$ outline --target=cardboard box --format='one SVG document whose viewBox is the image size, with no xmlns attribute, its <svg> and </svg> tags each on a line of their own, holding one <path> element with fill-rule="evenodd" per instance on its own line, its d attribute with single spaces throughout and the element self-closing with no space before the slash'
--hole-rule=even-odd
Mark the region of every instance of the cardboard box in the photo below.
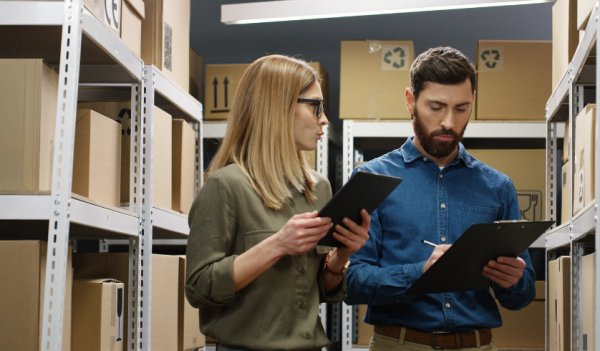
<svg viewBox="0 0 600 351">
<path fill-rule="evenodd" d="M 127 331 L 124 310 L 125 299 L 123 283 L 113 279 L 75 279 L 73 283 L 73 312 L 72 343 L 74 350 L 98 351 L 123 351 L 123 334 Z"/>
<path fill-rule="evenodd" d="M 206 65 L 205 74 L 204 109 L 204 119 L 211 120 L 225 120 L 228 118 L 233 100 L 239 83 L 250 64 L 223 64 L 221 65 Z M 319 62 L 310 62 L 308 63 L 322 78 L 321 88 L 323 93 L 325 113 L 328 117 L 329 111 L 329 81 L 328 74 Z"/>
<path fill-rule="evenodd" d="M 585 30 L 592 11 L 597 1 L 591 0 L 577 0 L 576 4 L 577 12 L 577 30 Z"/>
<path fill-rule="evenodd" d="M 513 349 L 534 348 L 539 348 L 543 349 L 545 346 L 545 281 L 536 281 L 535 285 L 536 289 L 536 296 L 534 301 L 526 307 L 518 311 L 513 311 L 503 308 L 498 301 L 497 301 L 503 324 L 502 327 L 493 330 L 493 338 L 495 343 L 498 348 L 509 348 Z"/>
<path fill-rule="evenodd" d="M 172 149 L 173 153 L 172 160 L 173 164 L 172 169 L 172 210 L 188 214 L 194 199 L 195 156 L 196 136 L 194 131 L 190 125 L 183 119 L 173 119 L 172 130 Z"/>
<path fill-rule="evenodd" d="M 47 243 L 42 241 L 0 241 L 0 304 L 0 338 L 3 350 L 40 350 L 42 339 L 43 311 L 47 253 Z M 66 284 L 63 321 L 62 351 L 71 351 L 71 307 L 73 274 L 71 249 L 69 245 L 66 273 Z"/>
<path fill-rule="evenodd" d="M 358 328 L 357 345 L 369 345 L 374 332 L 374 326 L 366 323 L 363 320 L 366 314 L 368 305 L 358 305 Z"/>
<path fill-rule="evenodd" d="M 146 10 L 142 25 L 142 59 L 146 65 L 154 65 L 171 81 L 187 92 L 189 88 L 189 55 L 190 33 L 190 0 L 145 0 Z"/>
<path fill-rule="evenodd" d="M 202 69 L 203 69 L 201 56 L 190 46 L 189 59 L 189 91 L 190 95 L 196 99 L 201 102 L 203 101 L 202 86 L 203 83 L 202 78 Z"/>
<path fill-rule="evenodd" d="M 477 120 L 545 120 L 545 110 L 547 101 L 552 91 L 551 79 L 552 65 L 552 41 L 507 41 L 481 40 L 477 43 L 476 62 L 478 69 L 478 79 L 476 91 L 477 109 Z"/>
<path fill-rule="evenodd" d="M 584 110 L 577 116 L 576 123 L 575 149 L 574 190 L 573 204 L 575 213 L 582 209 L 592 202 L 595 198 L 595 136 L 596 108 L 596 104 L 588 104 Z"/>
<path fill-rule="evenodd" d="M 549 340 L 548 351 L 570 351 L 570 256 L 564 256 L 548 262 L 548 328 L 549 326 L 548 335 Z"/>
<path fill-rule="evenodd" d="M 12 193 L 51 191 L 51 184 L 58 91 L 58 75 L 40 59 L 0 59 L 0 75 L 2 82 L 0 89 L 0 153 L 0 191 Z"/>
<path fill-rule="evenodd" d="M 185 295 L 186 263 L 186 256 L 179 256 L 179 277 L 178 316 L 178 351 L 184 351 L 205 346 L 205 338 L 200 331 L 198 310 L 190 305 Z"/>
<path fill-rule="evenodd" d="M 412 41 L 341 41 L 340 79 L 340 119 L 412 119 L 406 108 L 404 96 L 406 88 L 410 87 L 410 68 L 414 60 L 414 50 Z"/>
<path fill-rule="evenodd" d="M 557 0 L 553 6 L 552 13 L 552 90 L 556 89 L 559 83 L 567 71 L 579 42 L 579 34 L 577 28 L 577 0 Z"/>
<path fill-rule="evenodd" d="M 563 162 L 567 162 L 569 161 L 572 143 L 572 141 L 570 137 L 570 127 L 568 119 L 565 124 L 565 130 L 563 140 L 563 149 L 562 158 Z"/>
<path fill-rule="evenodd" d="M 179 262 L 178 257 L 152 254 L 151 276 L 148 275 L 148 268 L 146 268 L 145 282 L 144 287 L 151 288 L 151 344 L 154 351 L 172 351 L 177 349 L 177 326 L 178 292 Z M 111 278 L 125 282 L 125 296 L 129 296 L 130 291 L 129 282 L 129 253 L 93 253 L 91 254 L 74 254 L 73 259 L 76 279 L 98 279 Z M 129 317 L 129 299 L 125 304 L 124 315 Z M 124 345 L 128 345 L 129 334 L 124 332 Z M 149 285 L 151 279 L 151 287 Z"/>
<path fill-rule="evenodd" d="M 142 48 L 142 21 L 145 17 L 145 6 L 143 0 L 123 0 L 121 23 L 122 23 L 120 35 L 121 39 L 126 45 L 136 56 L 141 57 Z"/>
<path fill-rule="evenodd" d="M 582 350 L 595 350 L 595 335 L 596 325 L 595 321 L 596 301 L 596 252 L 582 257 L 582 309 L 582 323 L 583 341 Z"/>
<path fill-rule="evenodd" d="M 546 158 L 545 149 L 500 149 L 496 150 L 468 149 L 469 153 L 483 163 L 501 172 L 510 177 L 514 184 L 516 189 L 520 208 L 523 219 L 532 220 L 542 220 L 545 216 L 545 164 Z"/>
<path fill-rule="evenodd" d="M 89 10 L 92 15 L 93 15 L 113 33 L 116 37 L 120 37 L 121 31 L 121 24 L 122 2 L 121 0 L 84 0 L 84 7 Z"/>
<path fill-rule="evenodd" d="M 77 117 L 75 137 L 72 191 L 87 198 L 116 207 L 120 206 L 121 157 L 121 124 L 92 110 L 77 110 Z"/>
<path fill-rule="evenodd" d="M 172 121 L 171 116 L 156 106 L 154 109 L 154 144 L 153 167 L 153 204 L 170 209 L 172 205 Z M 78 104 L 78 109 L 91 109 L 105 116 L 118 121 L 122 124 L 121 129 L 122 138 L 121 151 L 121 203 L 129 203 L 130 181 L 130 169 L 131 121 L 131 101 L 123 102 L 87 102 Z"/>
<path fill-rule="evenodd" d="M 561 220 L 561 224 L 565 223 L 571 220 L 572 216 L 572 187 L 573 187 L 570 170 L 570 163 L 568 162 L 563 165 L 562 170 L 562 193 Z"/>
</svg>

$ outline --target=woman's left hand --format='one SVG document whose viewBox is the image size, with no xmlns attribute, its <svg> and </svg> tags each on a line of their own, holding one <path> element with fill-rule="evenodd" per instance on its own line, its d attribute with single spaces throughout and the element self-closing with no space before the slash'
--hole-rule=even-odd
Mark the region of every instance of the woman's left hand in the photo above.
<svg viewBox="0 0 600 351">
<path fill-rule="evenodd" d="M 336 255 L 342 261 L 342 267 L 352 254 L 359 250 L 366 242 L 369 238 L 369 233 L 371 219 L 368 213 L 365 209 L 361 209 L 362 225 L 359 225 L 347 218 L 343 218 L 343 224 L 349 229 L 347 229 L 340 225 L 336 225 L 335 228 L 334 237 L 344 245 L 335 249 Z"/>
</svg>

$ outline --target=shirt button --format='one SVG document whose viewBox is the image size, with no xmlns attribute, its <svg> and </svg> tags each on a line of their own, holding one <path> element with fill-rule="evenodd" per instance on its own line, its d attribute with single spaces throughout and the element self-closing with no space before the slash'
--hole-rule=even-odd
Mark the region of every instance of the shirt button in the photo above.
<svg viewBox="0 0 600 351">
<path fill-rule="evenodd" d="M 301 308 L 305 308 L 306 307 L 305 303 L 301 303 L 300 306 Z"/>
<path fill-rule="evenodd" d="M 439 177 L 441 179 L 443 179 L 443 174 L 440 174 Z"/>
<path fill-rule="evenodd" d="M 299 271 L 303 274 L 307 271 L 305 270 L 307 269 L 303 268 Z"/>
<path fill-rule="evenodd" d="M 441 241 L 444 242 L 446 241 L 446 237 L 444 235 L 442 238 L 441 236 Z"/>
<path fill-rule="evenodd" d="M 310 340 L 311 339 L 311 335 L 308 334 L 305 336 L 307 340 Z"/>
<path fill-rule="evenodd" d="M 446 208 L 445 204 L 441 204 L 441 209 L 445 209 Z"/>
<path fill-rule="evenodd" d="M 427 160 L 427 158 L 425 157 L 423 157 L 423 161 L 426 162 Z"/>
<path fill-rule="evenodd" d="M 293 200 L 291 199 L 290 198 L 289 203 L 290 207 L 294 208 L 295 204 Z"/>
<path fill-rule="evenodd" d="M 445 307 L 448 309 L 451 307 L 450 303 L 446 303 Z"/>
</svg>

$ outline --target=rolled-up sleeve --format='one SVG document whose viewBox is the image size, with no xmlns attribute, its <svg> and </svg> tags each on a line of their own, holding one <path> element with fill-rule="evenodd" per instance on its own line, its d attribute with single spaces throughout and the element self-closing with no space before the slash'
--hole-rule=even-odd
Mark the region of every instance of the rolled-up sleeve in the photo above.
<svg viewBox="0 0 600 351">
<path fill-rule="evenodd" d="M 186 275 L 186 284 L 185 288 L 186 296 L 191 305 L 197 308 L 204 306 L 227 306 L 232 304 L 235 296 L 233 274 L 233 265 L 236 255 L 227 255 L 235 238 L 236 230 L 236 220 L 231 202 L 231 193 L 226 183 L 217 174 L 207 180 L 193 204 L 189 216 L 190 231 L 187 248 Z"/>
</svg>

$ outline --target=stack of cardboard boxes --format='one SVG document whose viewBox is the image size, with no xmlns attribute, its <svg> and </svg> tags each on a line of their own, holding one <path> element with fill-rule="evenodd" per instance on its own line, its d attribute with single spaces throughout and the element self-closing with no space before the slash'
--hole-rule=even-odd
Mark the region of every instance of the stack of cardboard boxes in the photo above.
<svg viewBox="0 0 600 351">
<path fill-rule="evenodd" d="M 126 350 L 130 336 L 128 332 L 129 316 L 129 254 L 125 253 L 74 254 L 68 253 L 62 351 L 72 350 L 109 351 Z M 0 241 L 0 277 L 3 282 L 0 287 L 0 337 L 6 350 L 40 350 L 47 245 L 44 241 Z M 184 295 L 185 267 L 185 257 L 160 255 L 152 255 L 152 275 L 143 277 L 146 281 L 143 287 L 151 289 L 150 324 L 152 350 L 167 351 L 182 351 L 194 349 L 204 346 L 204 336 L 200 333 L 197 311 L 189 305 Z"/>
</svg>

